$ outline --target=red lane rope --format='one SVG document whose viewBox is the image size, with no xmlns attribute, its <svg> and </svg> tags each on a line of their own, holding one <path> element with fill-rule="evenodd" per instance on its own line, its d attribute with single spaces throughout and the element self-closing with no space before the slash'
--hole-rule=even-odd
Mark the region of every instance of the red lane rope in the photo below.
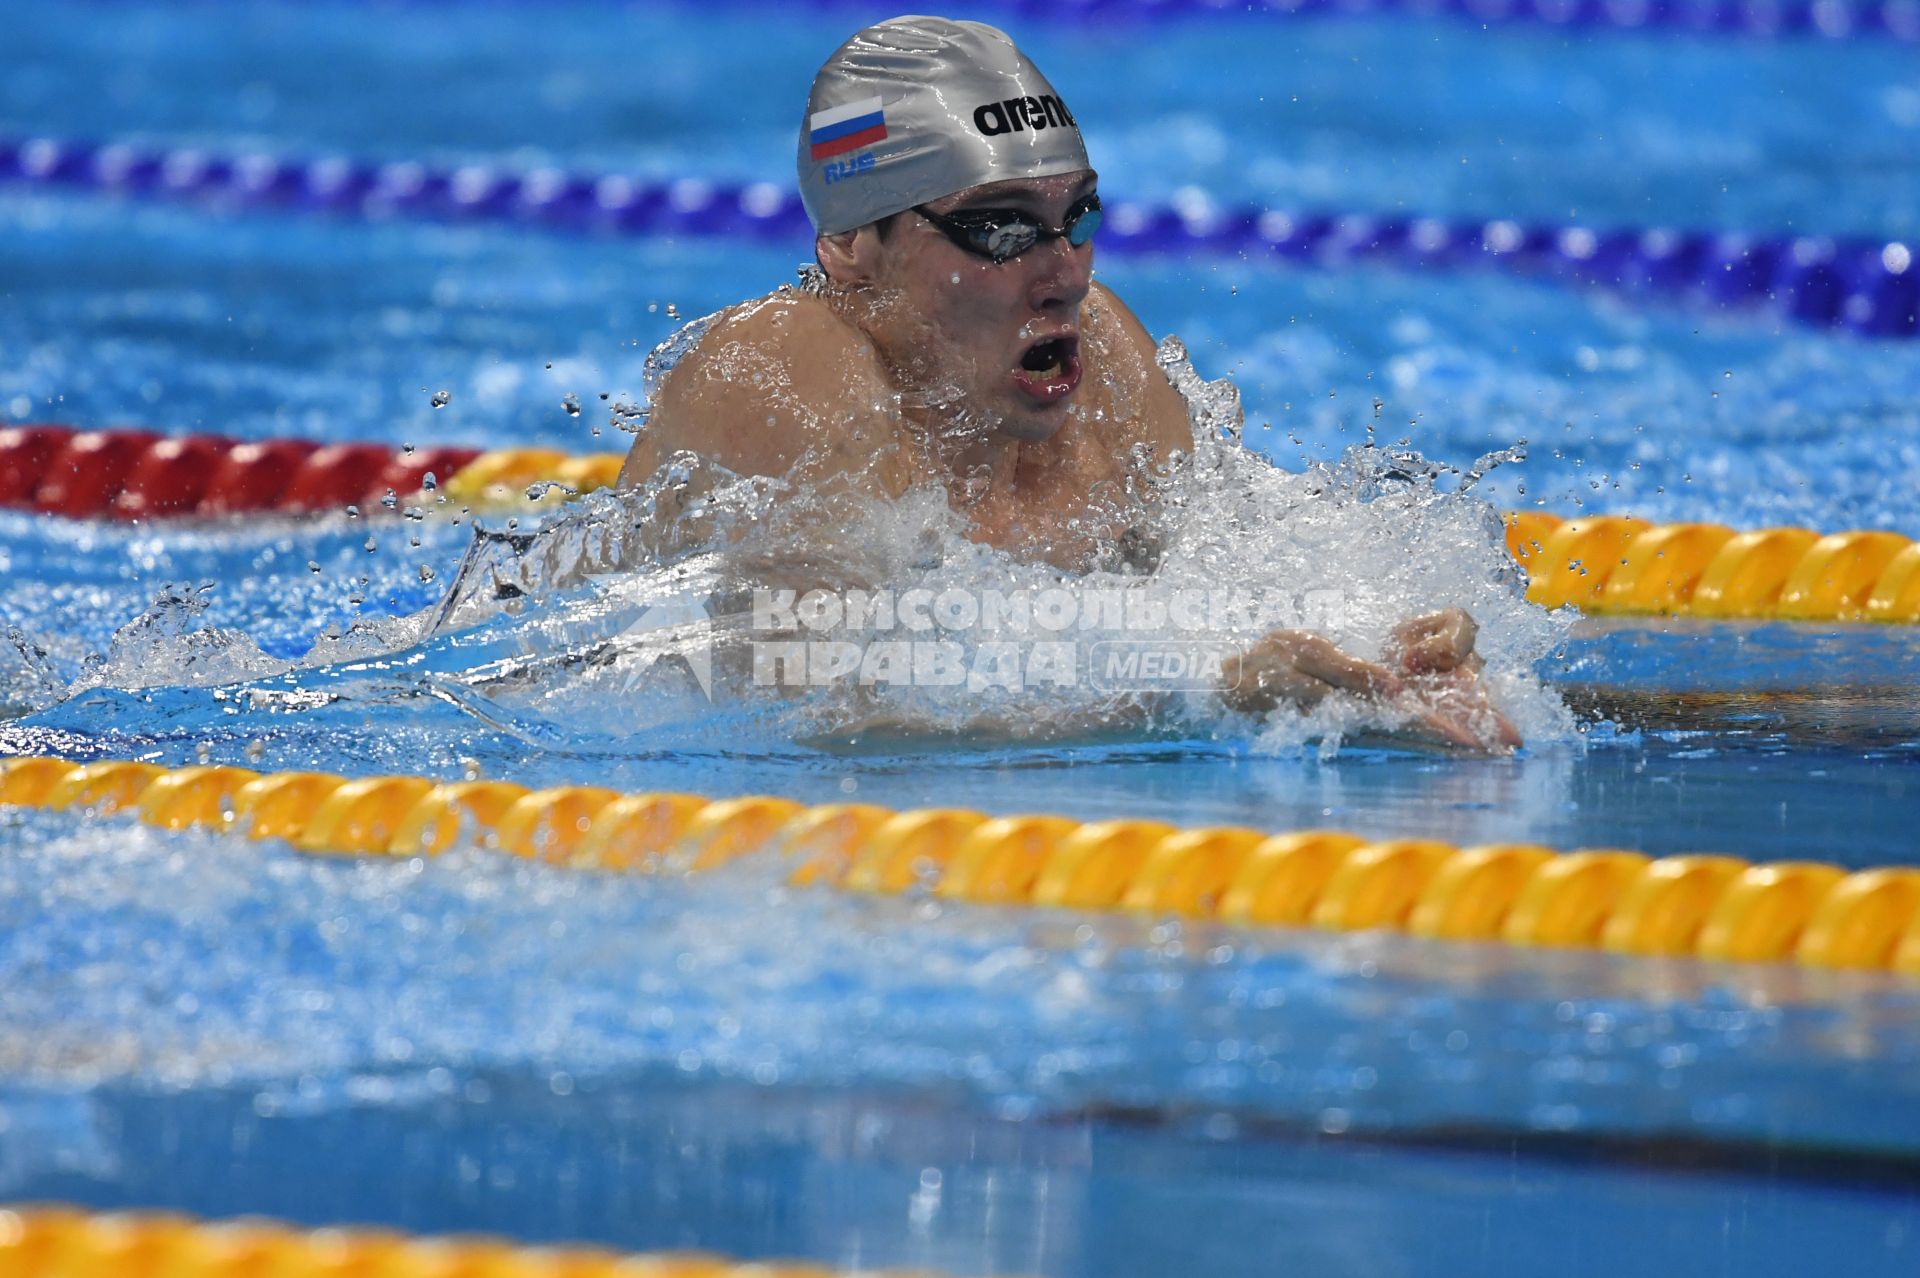
<svg viewBox="0 0 1920 1278">
<path fill-rule="evenodd" d="M 74 518 L 142 519 L 274 511 L 297 513 L 336 509 L 419 492 L 429 472 L 441 484 L 482 454 L 481 449 L 450 447 L 410 449 L 367 443 L 329 444 L 298 440 L 241 441 L 214 435 L 167 436 L 140 430 L 91 430 L 56 424 L 34 424 L 0 429 L 0 506 Z"/>
</svg>

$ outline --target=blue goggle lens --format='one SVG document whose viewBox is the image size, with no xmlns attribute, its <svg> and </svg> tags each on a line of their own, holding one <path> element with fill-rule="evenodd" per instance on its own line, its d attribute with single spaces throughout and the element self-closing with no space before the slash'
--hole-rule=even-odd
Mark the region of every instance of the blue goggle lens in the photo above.
<svg viewBox="0 0 1920 1278">
<path fill-rule="evenodd" d="M 1070 220 L 1067 227 L 1067 237 L 1070 244 L 1076 248 L 1089 243 L 1100 226 L 1102 221 L 1102 210 L 1097 204 L 1083 210 L 1077 217 Z"/>
</svg>

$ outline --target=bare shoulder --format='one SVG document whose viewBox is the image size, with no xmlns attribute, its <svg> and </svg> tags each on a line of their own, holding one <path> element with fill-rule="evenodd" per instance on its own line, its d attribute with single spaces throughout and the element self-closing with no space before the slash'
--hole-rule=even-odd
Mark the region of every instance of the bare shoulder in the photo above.
<svg viewBox="0 0 1920 1278">
<path fill-rule="evenodd" d="M 665 377 L 655 394 L 647 425 L 623 469 L 622 484 L 642 482 L 673 453 L 691 451 L 740 474 L 777 476 L 842 470 L 856 458 L 866 465 L 891 442 L 896 431 L 888 409 L 893 393 L 878 358 L 864 335 L 823 301 L 788 289 L 723 310 L 708 320 L 696 344 Z"/>
<path fill-rule="evenodd" d="M 1117 295 L 1103 285 L 1094 284 L 1083 311 L 1084 337 L 1099 361 L 1102 399 L 1112 418 L 1122 429 L 1126 442 L 1148 441 L 1162 460 L 1173 452 L 1192 451 L 1192 434 L 1185 401 L 1167 379 L 1156 360 L 1157 344 L 1141 322 Z"/>
</svg>

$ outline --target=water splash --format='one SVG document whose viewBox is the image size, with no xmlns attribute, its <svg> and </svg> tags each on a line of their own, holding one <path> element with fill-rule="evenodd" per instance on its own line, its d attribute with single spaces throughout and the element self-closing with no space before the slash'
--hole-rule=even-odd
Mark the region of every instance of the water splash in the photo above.
<svg viewBox="0 0 1920 1278">
<path fill-rule="evenodd" d="M 115 632 L 105 653 L 90 659 L 69 692 L 77 694 L 95 688 L 204 687 L 248 681 L 285 667 L 266 654 L 246 633 L 204 624 L 212 581 L 190 586 L 164 584 L 146 610 Z"/>
<path fill-rule="evenodd" d="M 1567 626 L 1526 604 L 1494 510 L 1470 489 L 1516 450 L 1489 452 L 1465 476 L 1406 447 L 1364 444 L 1293 475 L 1243 447 L 1240 394 L 1231 381 L 1202 379 L 1178 339 L 1167 340 L 1157 361 L 1188 403 L 1193 449 L 1157 469 L 1147 458 L 1127 485 L 1095 494 L 1065 532 L 1094 546 L 1086 571 L 1069 571 L 980 544 L 945 491 L 925 484 L 894 500 L 798 489 L 678 454 L 635 489 L 594 493 L 555 514 L 477 530 L 438 604 L 413 614 L 327 630 L 300 656 L 271 657 L 243 632 L 206 625 L 207 587 L 169 587 L 84 668 L 71 690 L 214 687 L 405 654 L 432 692 L 493 727 L 541 744 L 629 752 L 638 739 L 726 749 L 898 748 L 902 742 L 991 743 L 1126 739 L 1252 739 L 1261 750 L 1335 749 L 1350 736 L 1398 726 L 1380 707 L 1333 696 L 1309 713 L 1280 709 L 1257 723 L 1228 715 L 1210 681 L 1103 680 L 1095 662 L 1121 648 L 1177 652 L 1202 644 L 1196 664 L 1247 648 L 1279 625 L 1315 630 L 1363 659 L 1379 659 L 1397 622 L 1414 615 L 1460 606 L 1478 618 L 1489 687 L 1529 741 L 1567 738 L 1572 717 L 1534 674 Z M 650 390 L 705 329 L 696 321 L 655 351 L 648 361 Z M 924 627 L 902 619 L 901 600 L 959 601 Z M 886 619 L 840 603 L 884 598 Z M 832 614 L 792 610 L 817 597 L 836 604 Z"/>
<path fill-rule="evenodd" d="M 623 738 L 712 719 L 726 731 L 772 734 L 756 743 L 896 748 L 902 739 L 1023 740 L 1254 734 L 1262 749 L 1289 750 L 1395 725 L 1376 708 L 1334 697 L 1310 714 L 1282 709 L 1260 724 L 1235 723 L 1209 688 L 1102 687 L 1088 665 L 1099 643 L 1178 645 L 1196 638 L 1178 610 L 1199 595 L 1211 605 L 1205 641 L 1242 649 L 1280 623 L 1319 631 L 1361 657 L 1379 658 L 1394 625 L 1410 616 L 1461 606 L 1478 618 L 1489 686 L 1529 740 L 1567 738 L 1573 719 L 1534 669 L 1565 636 L 1566 624 L 1525 603 L 1522 580 L 1504 550 L 1498 513 L 1469 490 L 1518 448 L 1486 454 L 1450 490 L 1442 484 L 1459 472 L 1407 448 L 1363 444 L 1300 475 L 1281 471 L 1242 446 L 1239 393 L 1230 381 L 1201 379 L 1176 338 L 1160 349 L 1160 365 L 1188 401 L 1195 448 L 1183 462 L 1151 476 L 1151 491 L 1111 497 L 1135 515 L 1127 535 L 1151 544 L 1158 566 L 1148 575 L 1118 546 L 1083 574 L 1025 561 L 974 541 L 944 492 L 926 485 L 895 501 L 796 491 L 782 481 L 742 476 L 683 453 L 632 492 L 597 494 L 535 531 L 479 532 L 436 618 L 435 630 L 459 629 L 503 612 L 516 616 L 525 647 L 454 677 L 463 707 L 545 741 L 561 728 Z M 893 610 L 906 598 L 955 601 L 956 613 L 915 631 Z M 703 624 L 639 625 L 649 610 L 692 603 L 704 610 Z M 1068 678 L 1053 664 L 1034 674 L 1036 653 L 1067 640 L 1074 644 Z M 719 714 L 689 677 L 697 663 L 711 663 Z M 1035 626 L 1035 602 L 1071 619 L 1060 627 Z M 796 648 L 830 661 L 795 677 Z M 811 617 L 792 611 L 811 597 L 824 604 Z M 893 642 L 913 646 L 876 660 L 876 650 Z"/>
</svg>

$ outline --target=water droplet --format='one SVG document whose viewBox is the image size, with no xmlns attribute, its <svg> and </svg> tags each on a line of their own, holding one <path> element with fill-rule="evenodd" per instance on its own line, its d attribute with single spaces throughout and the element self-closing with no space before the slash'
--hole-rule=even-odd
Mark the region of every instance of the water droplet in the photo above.
<svg viewBox="0 0 1920 1278">
<path fill-rule="evenodd" d="M 430 583 L 436 578 L 436 572 L 432 567 L 423 563 L 418 570 L 419 580 L 423 583 Z"/>
<path fill-rule="evenodd" d="M 580 416 L 581 409 L 577 394 L 570 392 L 563 397 L 562 406 L 569 416 Z"/>
<path fill-rule="evenodd" d="M 321 566 L 317 561 L 309 560 L 308 565 L 310 572 L 317 575 L 322 571 Z"/>
<path fill-rule="evenodd" d="M 665 306 L 665 312 L 668 318 L 676 320 L 680 318 L 680 313 L 675 303 L 668 302 Z"/>
<path fill-rule="evenodd" d="M 375 539 L 370 535 L 364 543 L 364 549 L 370 553 L 374 552 L 377 548 Z"/>
<path fill-rule="evenodd" d="M 438 409 L 446 407 L 451 401 L 451 395 L 449 391 L 443 389 L 437 391 L 432 395 L 431 402 L 433 408 Z"/>
</svg>

